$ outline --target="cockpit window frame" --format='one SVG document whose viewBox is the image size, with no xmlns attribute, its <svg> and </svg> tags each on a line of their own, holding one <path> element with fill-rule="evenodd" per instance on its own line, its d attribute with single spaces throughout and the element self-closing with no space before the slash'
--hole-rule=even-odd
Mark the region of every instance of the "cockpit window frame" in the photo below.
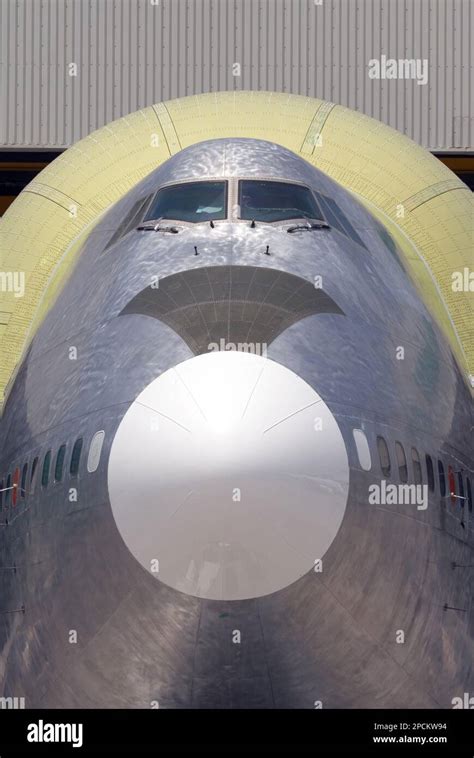
<svg viewBox="0 0 474 758">
<path fill-rule="evenodd" d="M 303 181 L 270 175 L 254 175 L 242 174 L 238 176 L 212 176 L 187 178 L 165 182 L 153 193 L 147 195 L 140 219 L 136 221 L 135 226 L 138 232 L 146 228 L 153 228 L 153 219 L 145 218 L 152 207 L 159 192 L 167 188 L 190 184 L 222 182 L 225 187 L 225 214 L 223 218 L 215 219 L 209 218 L 192 221 L 169 218 L 163 218 L 163 227 L 194 228 L 202 224 L 218 225 L 228 222 L 249 225 L 253 220 L 241 217 L 241 210 L 239 202 L 240 190 L 240 183 L 244 181 L 267 182 L 274 182 L 301 187 L 309 191 L 316 207 L 319 211 L 319 220 L 325 223 L 329 229 L 341 234 L 346 238 L 366 250 L 366 245 L 356 231 L 353 223 L 342 209 L 338 202 L 321 190 L 313 187 Z M 305 221 L 307 217 L 303 216 L 269 221 L 255 218 L 255 224 L 287 228 L 289 224 Z M 326 203 L 333 206 L 330 214 L 327 213 Z M 337 223 L 334 222 L 333 214 L 337 215 Z"/>
<path fill-rule="evenodd" d="M 200 224 L 209 224 L 211 220 L 215 224 L 223 223 L 229 220 L 230 216 L 230 198 L 231 194 L 230 189 L 231 177 L 213 176 L 204 178 L 196 177 L 191 179 L 187 178 L 183 180 L 176 180 L 164 183 L 152 195 L 150 201 L 147 205 L 146 209 L 142 215 L 140 224 L 145 224 L 152 223 L 153 219 L 146 219 L 146 216 L 153 206 L 158 195 L 162 191 L 169 188 L 185 185 L 223 182 L 225 194 L 224 201 L 224 214 L 223 218 L 204 218 L 196 221 L 192 221 L 168 217 L 163 218 L 163 223 L 193 228 Z"/>
<path fill-rule="evenodd" d="M 321 211 L 320 220 L 326 221 L 324 214 L 313 188 L 304 182 L 272 176 L 241 175 L 233 178 L 234 187 L 233 192 L 235 201 L 233 205 L 235 212 L 231 220 L 243 223 L 248 224 L 251 219 L 241 217 L 240 194 L 240 183 L 245 181 L 264 182 L 269 182 L 289 185 L 301 187 L 309 191 L 316 206 Z M 306 220 L 304 215 L 296 217 L 272 221 L 268 221 L 256 218 L 255 222 L 259 224 L 266 224 L 270 226 L 288 226 L 288 224 L 293 224 L 297 221 Z"/>
</svg>

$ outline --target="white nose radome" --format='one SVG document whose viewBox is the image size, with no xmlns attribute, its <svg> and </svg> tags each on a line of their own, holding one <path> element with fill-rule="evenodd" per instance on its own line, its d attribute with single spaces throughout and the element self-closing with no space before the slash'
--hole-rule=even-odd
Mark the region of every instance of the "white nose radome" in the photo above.
<svg viewBox="0 0 474 758">
<path fill-rule="evenodd" d="M 108 474 L 110 502 L 117 527 L 128 549 L 142 566 L 163 583 L 190 595 L 208 599 L 235 600 L 263 596 L 288 586 L 313 568 L 334 540 L 344 515 L 348 493 L 349 469 L 345 446 L 338 425 L 326 404 L 306 382 L 284 366 L 254 354 L 228 351 L 203 354 L 183 362 L 155 379 L 134 401 L 121 422 L 112 445 Z"/>
</svg>

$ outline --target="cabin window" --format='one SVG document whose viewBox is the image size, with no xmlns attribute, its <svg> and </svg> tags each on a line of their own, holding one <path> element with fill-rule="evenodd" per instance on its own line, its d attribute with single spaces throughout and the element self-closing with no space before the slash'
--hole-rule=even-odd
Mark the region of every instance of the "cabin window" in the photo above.
<svg viewBox="0 0 474 758">
<path fill-rule="evenodd" d="M 371 458 L 370 451 L 368 443 L 367 438 L 363 430 L 359 429 L 353 429 L 353 435 L 356 446 L 359 462 L 362 469 L 366 471 L 370 470 L 371 466 Z"/>
<path fill-rule="evenodd" d="M 16 506 L 18 498 L 18 493 L 20 482 L 20 469 L 17 467 L 14 472 L 13 479 L 12 502 L 13 506 Z"/>
<path fill-rule="evenodd" d="M 399 475 L 400 482 L 405 483 L 408 481 L 408 471 L 406 457 L 405 452 L 403 446 L 400 442 L 396 441 L 395 446 Z"/>
<path fill-rule="evenodd" d="M 28 464 L 29 463 L 25 463 L 22 470 L 21 485 L 20 494 L 23 499 L 26 497 L 27 478 Z"/>
<path fill-rule="evenodd" d="M 11 474 L 8 474 L 6 482 L 5 504 L 6 507 L 10 504 L 11 486 Z"/>
<path fill-rule="evenodd" d="M 422 471 L 420 457 L 418 452 L 416 448 L 412 447 L 412 459 L 414 479 L 415 484 L 422 484 Z"/>
<path fill-rule="evenodd" d="M 444 466 L 441 460 L 438 459 L 438 473 L 440 493 L 441 497 L 445 497 L 446 493 L 446 480 Z"/>
<path fill-rule="evenodd" d="M 425 457 L 426 463 L 427 474 L 428 486 L 429 490 L 433 492 L 435 489 L 435 481 L 433 464 L 431 456 L 427 453 Z"/>
<path fill-rule="evenodd" d="M 41 483 L 43 487 L 47 487 L 49 480 L 50 471 L 51 457 L 51 450 L 48 450 L 44 457 L 43 464 L 42 472 Z"/>
<path fill-rule="evenodd" d="M 449 490 L 451 498 L 451 502 L 455 504 L 456 498 L 456 485 L 454 473 L 452 467 L 448 465 L 448 478 Z"/>
<path fill-rule="evenodd" d="M 62 480 L 64 460 L 66 451 L 66 445 L 64 444 L 60 446 L 60 447 L 57 453 L 56 458 L 55 467 L 54 478 L 56 482 L 60 482 Z"/>
<path fill-rule="evenodd" d="M 391 467 L 390 458 L 389 452 L 387 444 L 385 440 L 382 436 L 377 436 L 377 445 L 380 463 L 381 469 L 385 477 L 386 476 L 390 476 Z"/>
<path fill-rule="evenodd" d="M 70 467 L 70 475 L 75 477 L 78 473 L 83 443 L 83 438 L 78 438 L 75 442 L 73 448 L 71 456 Z"/>
<path fill-rule="evenodd" d="M 96 471 L 99 465 L 101 453 L 102 448 L 105 434 L 103 430 L 95 433 L 91 441 L 89 449 L 87 464 L 87 469 L 90 474 Z"/>
<path fill-rule="evenodd" d="M 464 485 L 462 471 L 458 472 L 458 484 L 459 498 L 461 507 L 464 507 Z"/>
<path fill-rule="evenodd" d="M 30 494 L 33 494 L 35 490 L 38 462 L 38 456 L 36 456 L 33 461 L 31 469 L 30 480 L 30 489 L 29 487 Z"/>
</svg>

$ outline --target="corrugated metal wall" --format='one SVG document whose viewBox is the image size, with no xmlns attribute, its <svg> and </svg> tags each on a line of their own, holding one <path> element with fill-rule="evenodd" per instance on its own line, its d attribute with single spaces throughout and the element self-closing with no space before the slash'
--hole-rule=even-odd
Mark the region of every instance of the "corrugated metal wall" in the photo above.
<svg viewBox="0 0 474 758">
<path fill-rule="evenodd" d="M 14 147 L 65 147 L 113 119 L 162 100 L 210 91 L 239 89 L 274 90 L 310 95 L 354 108 L 393 126 L 431 150 L 460 150 L 474 147 L 472 68 L 474 8 L 472 0 L 1 0 L 1 88 L 0 145 Z M 382 56 L 400 59 L 428 59 L 429 79 L 425 87 L 412 80 L 368 78 L 368 60 Z M 235 76 L 237 62 L 241 66 L 240 76 Z M 73 64 L 77 64 L 77 76 L 72 76 Z"/>
</svg>

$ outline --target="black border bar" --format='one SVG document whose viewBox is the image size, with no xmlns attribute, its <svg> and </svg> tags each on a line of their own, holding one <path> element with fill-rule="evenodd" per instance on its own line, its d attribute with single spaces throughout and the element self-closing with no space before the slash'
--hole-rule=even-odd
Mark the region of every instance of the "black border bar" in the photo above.
<svg viewBox="0 0 474 758">
<path fill-rule="evenodd" d="M 145 755 L 167 753 L 241 754 L 251 752 L 262 754 L 310 754 L 434 756 L 474 756 L 474 719 L 471 710 L 191 710 L 155 709 L 145 710 L 0 710 L 0 758 L 18 755 Z M 50 725 L 82 725 L 82 745 L 74 748 L 71 743 L 45 741 L 49 735 L 61 736 L 62 732 L 51 729 Z M 78 726 L 74 732 L 71 726 L 63 734 L 78 742 L 80 734 Z M 27 741 L 29 737 L 43 735 L 44 742 Z"/>
</svg>

